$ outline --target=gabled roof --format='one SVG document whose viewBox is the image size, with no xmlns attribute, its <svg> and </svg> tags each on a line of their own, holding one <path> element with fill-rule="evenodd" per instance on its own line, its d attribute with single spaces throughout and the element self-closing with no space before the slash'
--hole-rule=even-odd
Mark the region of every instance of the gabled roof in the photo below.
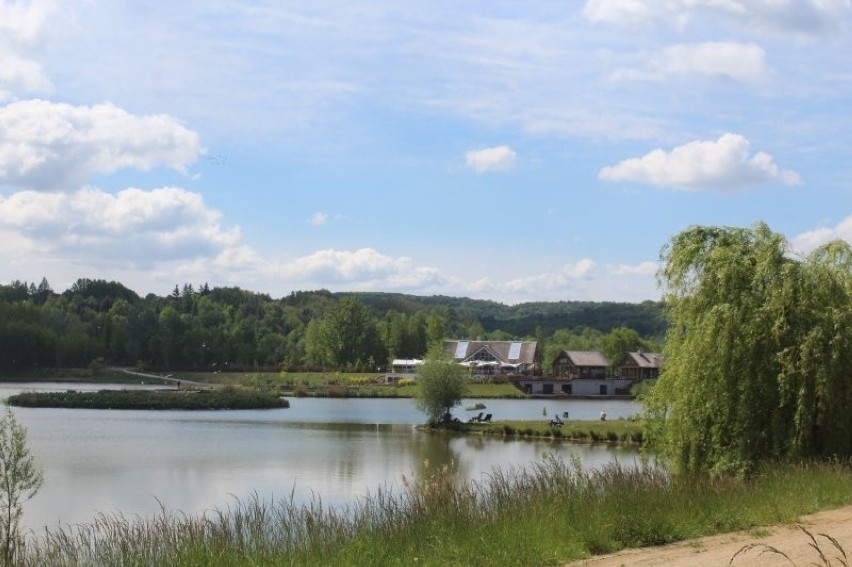
<svg viewBox="0 0 852 567">
<path fill-rule="evenodd" d="M 564 356 L 567 356 L 573 365 L 579 367 L 605 367 L 610 365 L 609 360 L 601 352 L 595 351 L 561 351 L 554 360 L 556 360 Z"/>
<path fill-rule="evenodd" d="M 636 352 L 627 352 L 620 361 L 620 366 L 624 366 L 630 364 L 642 368 L 661 368 L 662 356 L 660 353 L 647 353 L 638 351 Z"/>
<path fill-rule="evenodd" d="M 536 360 L 537 342 L 533 341 L 472 341 L 444 340 L 444 350 L 458 362 L 464 362 L 479 351 L 484 349 L 491 353 L 500 362 L 506 364 L 534 364 Z"/>
</svg>

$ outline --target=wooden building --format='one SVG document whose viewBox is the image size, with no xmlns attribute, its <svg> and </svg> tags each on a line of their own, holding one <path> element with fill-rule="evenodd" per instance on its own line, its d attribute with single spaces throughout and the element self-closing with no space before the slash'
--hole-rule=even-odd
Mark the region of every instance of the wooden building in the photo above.
<svg viewBox="0 0 852 567">
<path fill-rule="evenodd" d="M 601 352 L 595 351 L 568 351 L 562 350 L 554 359 L 552 363 L 552 372 L 555 377 L 574 379 L 599 379 L 606 378 L 610 362 Z"/>
<path fill-rule="evenodd" d="M 635 381 L 658 378 L 662 362 L 662 355 L 658 353 L 647 353 L 640 351 L 635 352 L 627 352 L 620 358 L 617 364 L 621 378 L 627 379 Z"/>
</svg>

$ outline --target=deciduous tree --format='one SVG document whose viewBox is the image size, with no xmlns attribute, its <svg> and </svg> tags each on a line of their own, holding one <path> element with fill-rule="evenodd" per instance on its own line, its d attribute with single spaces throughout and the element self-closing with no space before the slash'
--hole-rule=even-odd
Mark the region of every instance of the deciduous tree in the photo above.
<svg viewBox="0 0 852 567">
<path fill-rule="evenodd" d="M 844 242 L 833 242 L 802 258 L 793 256 L 785 239 L 761 223 L 752 228 L 693 227 L 677 235 L 663 251 L 660 278 L 666 289 L 669 324 L 665 347 L 665 363 L 659 383 L 648 400 L 649 413 L 658 418 L 660 446 L 679 470 L 748 473 L 761 460 L 794 457 L 852 456 L 852 316 L 852 248 Z"/>
<path fill-rule="evenodd" d="M 23 504 L 34 496 L 41 487 L 43 480 L 42 471 L 36 466 L 26 442 L 26 429 L 18 423 L 10 407 L 7 406 L 6 416 L 0 421 L 0 552 L 4 565 L 13 565 L 21 540 L 19 525 L 23 510 Z"/>
<path fill-rule="evenodd" d="M 441 347 L 436 347 L 431 350 L 418 370 L 417 379 L 416 402 L 419 409 L 427 414 L 429 423 L 433 424 L 448 421 L 452 408 L 460 404 L 467 390 L 466 373 L 465 369 L 448 357 Z"/>
</svg>

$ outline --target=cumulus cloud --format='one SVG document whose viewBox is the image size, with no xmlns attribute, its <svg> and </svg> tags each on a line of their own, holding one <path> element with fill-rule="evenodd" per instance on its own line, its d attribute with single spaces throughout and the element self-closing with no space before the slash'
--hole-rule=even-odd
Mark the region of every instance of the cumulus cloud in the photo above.
<svg viewBox="0 0 852 567">
<path fill-rule="evenodd" d="M 833 227 L 824 227 L 804 232 L 796 236 L 792 240 L 792 246 L 795 251 L 805 254 L 833 240 L 844 240 L 852 245 L 852 216 L 848 216 Z"/>
<path fill-rule="evenodd" d="M 399 273 L 410 266 L 410 259 L 405 257 L 395 258 L 382 254 L 372 248 L 363 248 L 353 251 L 329 249 L 318 251 L 310 255 L 302 257 L 282 266 L 282 275 L 288 279 L 339 282 L 383 278 L 395 273 Z"/>
<path fill-rule="evenodd" d="M 790 185 L 801 183 L 799 175 L 793 171 L 780 169 L 770 155 L 762 151 L 750 156 L 750 143 L 745 137 L 727 132 L 715 141 L 694 141 L 667 152 L 661 149 L 656 149 L 641 157 L 627 159 L 614 166 L 603 167 L 599 173 L 599 178 L 608 181 L 624 181 L 664 186 L 685 190 L 733 190 L 757 184 L 775 181 Z"/>
<path fill-rule="evenodd" d="M 49 92 L 52 88 L 52 84 L 38 63 L 21 57 L 15 53 L 4 52 L 4 48 L 0 44 L 0 101 L 10 98 L 15 92 L 36 93 Z"/>
<path fill-rule="evenodd" d="M 19 93 L 36 93 L 47 92 L 52 89 L 52 85 L 42 68 L 37 62 L 26 57 L 24 53 L 30 46 L 34 45 L 41 36 L 45 21 L 52 8 L 52 2 L 32 1 L 34 2 L 0 2 L 0 101 L 6 100 Z"/>
<path fill-rule="evenodd" d="M 663 24 L 682 29 L 694 22 L 701 21 L 709 17 L 716 17 L 749 29 L 813 34 L 840 29 L 842 19 L 851 12 L 849 0 L 605 0 L 587 0 L 582 13 L 591 22 L 627 26 L 647 24 Z"/>
<path fill-rule="evenodd" d="M 114 195 L 90 188 L 71 193 L 43 193 L 23 190 L 6 198 L 0 196 L 0 230 L 10 232 L 29 244 L 47 259 L 58 258 L 82 265 L 147 268 L 163 261 L 188 260 L 200 257 L 217 257 L 238 244 L 241 236 L 238 228 L 223 230 L 220 225 L 221 214 L 205 205 L 201 195 L 173 187 L 151 190 L 127 189 Z"/>
<path fill-rule="evenodd" d="M 623 25 L 635 24 L 650 20 L 654 17 L 656 11 L 653 3 L 642 0 L 588 0 L 584 6 L 583 11 L 584 17 L 593 22 Z"/>
<path fill-rule="evenodd" d="M 490 171 L 508 170 L 514 168 L 516 161 L 516 152 L 508 146 L 502 145 L 500 146 L 476 150 L 472 150 L 466 153 L 466 165 L 475 171 L 480 173 Z"/>
<path fill-rule="evenodd" d="M 182 172 L 203 153 L 197 134 L 167 115 L 135 116 L 109 103 L 92 106 L 77 106 L 40 100 L 26 100 L 0 107 L 0 185 L 43 191 L 61 191 L 76 190 L 94 173 L 104 174 L 130 167 L 146 170 L 159 166 L 167 167 Z"/>
<path fill-rule="evenodd" d="M 569 289 L 577 281 L 590 277 L 596 266 L 595 262 L 590 259 L 583 259 L 574 264 L 567 264 L 560 271 L 513 279 L 500 286 L 503 290 L 512 293 L 521 292 L 534 295 L 540 294 L 547 295 L 552 291 Z"/>
<path fill-rule="evenodd" d="M 54 8 L 54 2 L 50 1 L 33 0 L 24 1 L 0 2 L 0 36 L 16 43 L 27 44 L 35 42 L 40 36 L 47 18 Z"/>
<path fill-rule="evenodd" d="M 620 69 L 613 74 L 614 80 L 657 80 L 672 76 L 683 76 L 687 77 L 702 76 L 713 78 L 720 77 L 740 82 L 755 82 L 765 77 L 768 73 L 765 58 L 765 51 L 759 46 L 752 43 L 726 42 L 706 42 L 693 44 L 681 44 L 670 46 L 658 54 L 651 56 L 645 67 L 640 69 Z"/>
<path fill-rule="evenodd" d="M 336 284 L 343 284 L 350 289 L 415 289 L 420 290 L 441 287 L 455 280 L 434 268 L 414 265 L 409 257 L 394 257 L 383 254 L 372 248 L 362 248 L 355 250 L 339 250 L 331 249 L 321 250 L 282 264 L 276 268 L 277 277 L 288 281 L 316 283 L 326 287 L 332 287 Z"/>
<path fill-rule="evenodd" d="M 607 265 L 606 270 L 609 275 L 618 276 L 644 276 L 655 275 L 659 268 L 659 264 L 651 261 L 646 261 L 635 265 L 623 264 L 611 265 Z"/>
</svg>

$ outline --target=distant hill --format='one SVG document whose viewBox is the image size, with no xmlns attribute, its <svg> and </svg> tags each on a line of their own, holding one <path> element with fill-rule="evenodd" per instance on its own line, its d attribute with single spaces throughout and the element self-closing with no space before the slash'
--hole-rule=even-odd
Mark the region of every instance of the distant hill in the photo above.
<svg viewBox="0 0 852 567">
<path fill-rule="evenodd" d="M 660 337 L 665 333 L 666 323 L 662 302 L 646 301 L 640 303 L 572 301 L 522 303 L 515 305 L 507 305 L 493 301 L 443 296 L 418 296 L 395 293 L 373 292 L 347 292 L 331 294 L 335 296 L 355 298 L 372 311 L 377 316 L 383 316 L 387 311 L 412 312 L 451 309 L 459 319 L 478 320 L 487 332 L 501 330 L 516 336 L 532 336 L 537 330 L 548 336 L 558 329 L 580 329 L 587 327 L 606 332 L 621 326 L 631 327 L 644 337 Z"/>
</svg>

